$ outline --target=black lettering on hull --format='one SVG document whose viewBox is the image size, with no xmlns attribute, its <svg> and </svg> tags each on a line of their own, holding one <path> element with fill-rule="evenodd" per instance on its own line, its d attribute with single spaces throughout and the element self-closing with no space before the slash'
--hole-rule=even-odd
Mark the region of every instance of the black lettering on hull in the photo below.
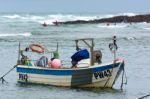
<svg viewBox="0 0 150 99">
<path fill-rule="evenodd" d="M 19 80 L 21 80 L 27 82 L 28 78 L 27 74 L 19 74 Z"/>
<path fill-rule="evenodd" d="M 103 71 L 94 73 L 94 75 L 95 79 L 102 78 L 108 77 L 107 78 L 112 76 L 112 75 L 110 70 L 107 70 Z"/>
</svg>

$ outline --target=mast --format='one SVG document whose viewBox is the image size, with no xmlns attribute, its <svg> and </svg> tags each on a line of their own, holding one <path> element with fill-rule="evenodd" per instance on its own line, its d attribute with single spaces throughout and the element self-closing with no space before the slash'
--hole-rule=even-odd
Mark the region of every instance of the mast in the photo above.
<svg viewBox="0 0 150 99">
<path fill-rule="evenodd" d="M 17 64 L 20 64 L 20 43 L 19 41 L 18 50 L 18 59 Z"/>
</svg>

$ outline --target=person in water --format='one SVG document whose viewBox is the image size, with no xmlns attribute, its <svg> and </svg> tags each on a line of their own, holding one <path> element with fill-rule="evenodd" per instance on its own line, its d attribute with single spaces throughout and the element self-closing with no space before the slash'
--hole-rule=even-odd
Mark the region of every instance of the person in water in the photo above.
<svg viewBox="0 0 150 99">
<path fill-rule="evenodd" d="M 42 25 L 45 27 L 47 27 L 49 25 L 44 22 Z"/>
<path fill-rule="evenodd" d="M 56 26 L 60 25 L 59 24 L 59 22 L 57 20 L 52 23 Z"/>
</svg>

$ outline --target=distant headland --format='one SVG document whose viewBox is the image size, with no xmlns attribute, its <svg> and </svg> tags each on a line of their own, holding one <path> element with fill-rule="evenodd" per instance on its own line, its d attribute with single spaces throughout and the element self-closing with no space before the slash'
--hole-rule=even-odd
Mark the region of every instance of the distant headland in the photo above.
<svg viewBox="0 0 150 99">
<path fill-rule="evenodd" d="M 128 23 L 141 22 L 145 22 L 150 23 L 150 14 L 143 14 L 145 15 L 140 15 L 130 16 L 124 15 L 116 16 L 108 18 L 95 19 L 86 21 L 87 20 L 77 20 L 73 21 L 59 22 L 59 24 L 89 24 L 104 23 L 122 23 L 120 22 Z"/>
</svg>

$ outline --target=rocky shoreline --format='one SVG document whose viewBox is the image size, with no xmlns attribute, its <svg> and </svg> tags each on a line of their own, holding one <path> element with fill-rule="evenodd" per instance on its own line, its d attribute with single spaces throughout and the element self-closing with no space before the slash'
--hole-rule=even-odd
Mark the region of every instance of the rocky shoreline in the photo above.
<svg viewBox="0 0 150 99">
<path fill-rule="evenodd" d="M 128 23 L 141 22 L 145 22 L 150 23 L 150 14 L 144 14 L 146 15 L 142 15 L 128 16 L 117 16 L 109 18 L 96 19 L 87 21 L 83 20 L 69 21 L 63 22 L 59 22 L 59 24 L 89 24 L 104 23 L 119 23 L 123 22 Z"/>
</svg>

